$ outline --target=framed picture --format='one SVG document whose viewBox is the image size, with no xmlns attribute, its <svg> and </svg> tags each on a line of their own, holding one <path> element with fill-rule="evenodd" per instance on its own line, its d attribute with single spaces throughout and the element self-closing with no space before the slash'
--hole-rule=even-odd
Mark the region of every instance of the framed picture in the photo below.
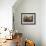
<svg viewBox="0 0 46 46">
<path fill-rule="evenodd" d="M 32 25 L 36 24 L 36 13 L 21 13 L 21 24 L 26 25 Z"/>
</svg>

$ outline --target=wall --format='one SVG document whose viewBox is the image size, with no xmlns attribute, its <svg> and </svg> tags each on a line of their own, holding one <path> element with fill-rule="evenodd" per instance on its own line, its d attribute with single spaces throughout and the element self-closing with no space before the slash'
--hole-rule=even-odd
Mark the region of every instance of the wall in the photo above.
<svg viewBox="0 0 46 46">
<path fill-rule="evenodd" d="M 40 21 L 41 25 L 41 36 L 42 46 L 46 46 L 46 0 L 42 0 L 41 3 L 41 17 Z"/>
<path fill-rule="evenodd" d="M 15 0 L 0 0 L 0 27 L 6 27 L 10 29 L 12 29 L 12 8 L 13 4 L 17 1 Z"/>
<path fill-rule="evenodd" d="M 40 0 L 23 0 L 22 2 L 21 0 L 18 0 L 18 2 L 15 3 L 15 5 L 13 7 L 14 20 L 16 21 L 14 23 L 15 24 L 15 30 L 18 30 L 18 32 L 22 32 L 23 33 L 23 36 L 24 38 L 27 38 L 35 41 L 36 46 L 41 46 L 41 29 L 40 29 L 41 1 Z M 36 13 L 36 24 L 35 25 L 23 25 L 21 24 L 21 13 Z M 19 2 L 19 3 L 18 3 Z"/>
</svg>

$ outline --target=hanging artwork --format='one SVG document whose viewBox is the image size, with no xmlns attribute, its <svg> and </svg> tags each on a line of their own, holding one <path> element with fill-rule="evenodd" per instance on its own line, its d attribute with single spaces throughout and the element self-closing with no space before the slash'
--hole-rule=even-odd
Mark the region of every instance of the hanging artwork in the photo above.
<svg viewBox="0 0 46 46">
<path fill-rule="evenodd" d="M 21 13 L 21 24 L 26 25 L 32 25 L 36 24 L 36 13 Z"/>
</svg>

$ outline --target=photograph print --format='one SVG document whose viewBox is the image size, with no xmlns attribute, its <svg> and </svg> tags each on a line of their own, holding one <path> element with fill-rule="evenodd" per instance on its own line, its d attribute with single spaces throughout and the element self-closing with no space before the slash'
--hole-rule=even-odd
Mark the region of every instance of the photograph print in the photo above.
<svg viewBox="0 0 46 46">
<path fill-rule="evenodd" d="M 26 25 L 32 25 L 36 24 L 36 14 L 34 13 L 21 13 L 21 24 Z"/>
</svg>

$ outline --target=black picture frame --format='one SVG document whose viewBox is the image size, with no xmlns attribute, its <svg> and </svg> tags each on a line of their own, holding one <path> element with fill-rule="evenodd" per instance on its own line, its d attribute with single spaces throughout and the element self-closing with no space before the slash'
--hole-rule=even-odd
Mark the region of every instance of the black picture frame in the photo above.
<svg viewBox="0 0 46 46">
<path fill-rule="evenodd" d="M 35 25 L 36 23 L 36 13 L 21 13 L 21 24 L 24 25 Z"/>
</svg>

